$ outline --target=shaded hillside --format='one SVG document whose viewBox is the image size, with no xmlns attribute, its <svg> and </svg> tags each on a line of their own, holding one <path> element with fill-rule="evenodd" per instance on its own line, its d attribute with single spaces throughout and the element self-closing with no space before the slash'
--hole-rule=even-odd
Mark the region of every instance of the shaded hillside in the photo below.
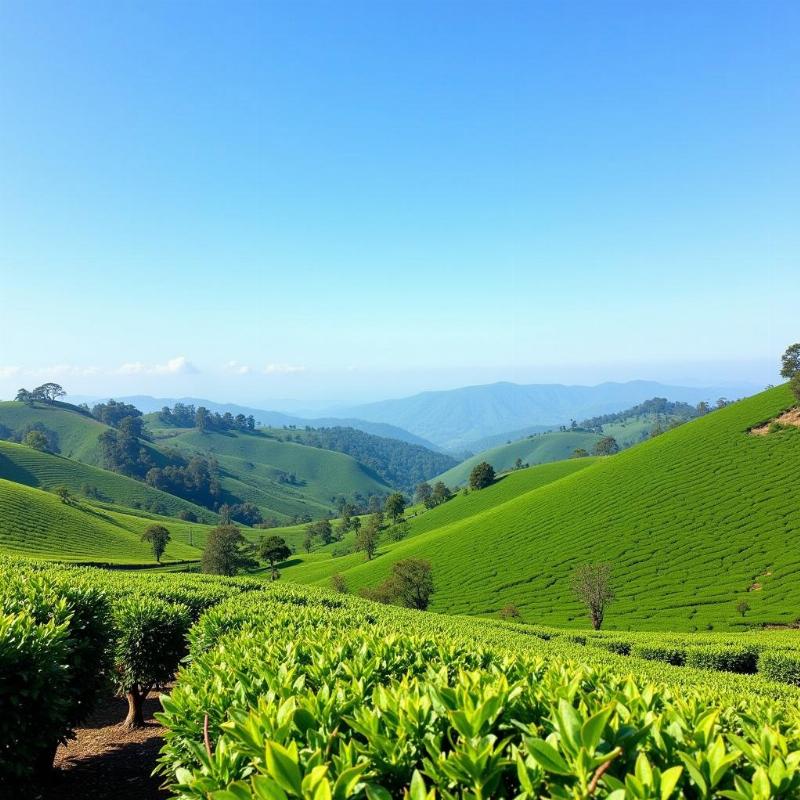
<svg viewBox="0 0 800 800">
<path fill-rule="evenodd" d="M 49 490 L 62 486 L 68 488 L 71 493 L 91 499 L 136 509 L 141 509 L 168 516 L 175 516 L 182 512 L 194 513 L 200 521 L 213 522 L 217 515 L 206 509 L 136 480 L 61 456 L 35 450 L 21 445 L 0 441 L 0 478 L 38 488 Z"/>
<path fill-rule="evenodd" d="M 441 472 L 458 464 L 454 458 L 418 445 L 414 445 L 394 439 L 375 436 L 353 428 L 343 427 L 286 430 L 273 430 L 268 432 L 285 441 L 292 441 L 349 455 L 372 470 L 390 486 L 411 492 L 418 483 L 429 480 Z"/>
</svg>

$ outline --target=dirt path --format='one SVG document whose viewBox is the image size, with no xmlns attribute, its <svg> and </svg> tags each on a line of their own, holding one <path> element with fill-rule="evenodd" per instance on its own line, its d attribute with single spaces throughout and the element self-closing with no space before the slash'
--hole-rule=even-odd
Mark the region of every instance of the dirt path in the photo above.
<svg viewBox="0 0 800 800">
<path fill-rule="evenodd" d="M 169 795 L 159 789 L 160 779 L 150 777 L 162 742 L 163 728 L 153 719 L 152 714 L 161 708 L 156 695 L 146 701 L 144 709 L 146 727 L 140 731 L 126 732 L 118 726 L 127 713 L 127 702 L 116 698 L 110 698 L 77 732 L 77 738 L 58 749 L 55 761 L 56 770 L 52 782 L 39 796 L 44 800 L 161 800 Z"/>
</svg>

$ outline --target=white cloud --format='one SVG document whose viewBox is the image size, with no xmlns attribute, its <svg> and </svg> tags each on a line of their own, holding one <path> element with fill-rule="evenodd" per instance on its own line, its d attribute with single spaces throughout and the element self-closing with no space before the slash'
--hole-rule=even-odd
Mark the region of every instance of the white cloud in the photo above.
<svg viewBox="0 0 800 800">
<path fill-rule="evenodd" d="M 115 372 L 124 375 L 167 375 L 196 374 L 199 370 L 187 359 L 183 356 L 179 356 L 169 360 L 163 364 L 148 365 L 142 362 L 128 362 L 120 366 Z"/>
<path fill-rule="evenodd" d="M 0 366 L 0 378 L 10 378 L 20 373 L 20 368 L 15 366 Z"/>
<path fill-rule="evenodd" d="M 263 374 L 288 374 L 305 372 L 306 368 L 303 366 L 271 363 L 266 365 L 263 369 Z"/>
</svg>

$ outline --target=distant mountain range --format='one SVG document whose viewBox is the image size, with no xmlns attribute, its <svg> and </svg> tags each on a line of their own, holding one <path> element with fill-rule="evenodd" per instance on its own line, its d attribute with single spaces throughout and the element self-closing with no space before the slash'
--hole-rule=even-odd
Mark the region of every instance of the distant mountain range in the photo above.
<svg viewBox="0 0 800 800">
<path fill-rule="evenodd" d="M 674 386 L 651 381 L 633 381 L 624 383 L 605 383 L 594 386 L 571 386 L 559 384 L 522 385 L 506 382 L 421 393 L 413 396 L 336 409 L 323 416 L 302 417 L 274 411 L 192 397 L 163 398 L 141 395 L 114 398 L 133 404 L 147 414 L 180 401 L 222 413 L 253 415 L 258 423 L 267 426 L 351 427 L 372 434 L 455 454 L 478 451 L 497 444 L 577 420 L 622 410 L 655 397 L 695 404 L 703 400 L 714 403 L 720 396 L 733 399 L 751 395 L 759 389 L 751 385 L 720 387 L 690 387 Z M 89 398 L 70 397 L 71 402 L 92 402 Z"/>
<path fill-rule="evenodd" d="M 339 413 L 362 420 L 385 423 L 397 426 L 432 442 L 449 452 L 473 451 L 493 440 L 488 437 L 512 438 L 509 432 L 535 431 L 538 426 L 554 426 L 624 409 L 655 397 L 694 403 L 704 400 L 712 402 L 723 396 L 732 399 L 751 395 L 759 389 L 750 385 L 700 388 L 673 386 L 650 381 L 632 381 L 625 383 L 605 383 L 595 386 L 570 386 L 558 384 L 521 385 L 505 382 L 441 391 L 426 392 L 409 397 L 365 404 L 343 409 Z"/>
</svg>

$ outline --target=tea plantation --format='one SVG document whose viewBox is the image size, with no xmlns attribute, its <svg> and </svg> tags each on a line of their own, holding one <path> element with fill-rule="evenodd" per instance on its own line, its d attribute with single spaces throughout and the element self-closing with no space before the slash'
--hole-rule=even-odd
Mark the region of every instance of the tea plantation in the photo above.
<svg viewBox="0 0 800 800">
<path fill-rule="evenodd" d="M 136 575 L 7 560 L 0 563 L 0 783 L 22 797 L 52 757 L 55 745 L 84 720 L 109 680 L 135 706 L 139 695 L 177 678 L 158 718 L 167 729 L 158 768 L 173 797 L 199 799 L 319 797 L 324 798 L 537 798 L 744 798 L 796 797 L 800 791 L 800 645 L 796 632 L 765 632 L 745 636 L 629 634 L 625 637 L 577 636 L 564 631 L 416 612 L 305 587 L 190 575 Z M 654 652 L 682 646 L 688 657 L 682 667 L 653 657 Z M 618 642 L 632 646 L 626 655 Z"/>
<path fill-rule="evenodd" d="M 577 564 L 607 560 L 613 564 L 617 599 L 607 614 L 606 626 L 621 628 L 701 630 L 757 623 L 791 623 L 800 616 L 800 514 L 800 481 L 796 478 L 800 457 L 800 429 L 786 429 L 761 437 L 749 435 L 750 428 L 777 416 L 793 402 L 787 386 L 780 386 L 735 404 L 501 504 L 488 511 L 440 526 L 387 548 L 382 556 L 340 569 L 352 589 L 379 583 L 389 572 L 392 561 L 413 555 L 430 560 L 437 584 L 432 607 L 449 613 L 494 614 L 507 603 L 514 603 L 528 622 L 584 626 L 583 612 L 574 599 L 569 580 Z M 734 606 L 745 599 L 751 608 L 745 619 L 737 613 Z"/>
</svg>

